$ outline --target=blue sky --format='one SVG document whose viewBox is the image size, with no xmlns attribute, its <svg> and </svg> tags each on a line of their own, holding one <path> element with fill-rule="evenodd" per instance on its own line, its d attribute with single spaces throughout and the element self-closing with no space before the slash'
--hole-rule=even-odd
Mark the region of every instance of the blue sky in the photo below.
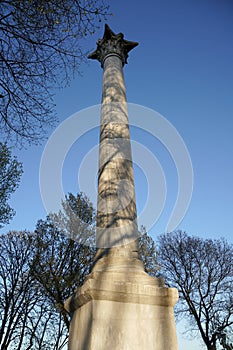
<svg viewBox="0 0 233 350">
<path fill-rule="evenodd" d="M 111 4 L 111 11 L 115 14 L 107 21 L 114 32 L 124 32 L 126 39 L 139 42 L 139 46 L 130 53 L 128 63 L 124 70 L 128 101 L 153 109 L 165 117 L 180 133 L 189 151 L 193 166 L 194 176 L 193 196 L 187 213 L 179 227 L 192 235 L 215 238 L 222 237 L 232 240 L 233 215 L 232 208 L 233 189 L 232 185 L 233 173 L 232 155 L 233 145 L 233 47 L 232 43 L 233 31 L 233 2 L 229 0 L 206 0 L 120 1 L 113 0 Z M 24 172 L 19 189 L 12 197 L 11 204 L 16 210 L 17 214 L 10 224 L 0 231 L 4 232 L 14 229 L 33 229 L 37 220 L 45 217 L 46 213 L 41 200 L 39 185 L 39 168 L 41 156 L 46 143 L 39 146 L 15 152 L 24 165 Z M 88 65 L 82 66 L 82 77 L 78 76 L 72 81 L 70 87 L 57 91 L 55 95 L 56 109 L 60 122 L 82 109 L 101 103 L 102 70 L 97 62 L 90 61 Z M 152 140 L 132 127 L 131 138 L 147 146 L 157 157 L 163 169 L 167 183 L 167 196 L 164 209 L 158 222 L 150 232 L 153 237 L 162 232 L 174 205 L 177 193 L 177 174 L 174 164 L 163 146 L 156 140 Z M 72 146 L 64 163 L 63 173 L 64 191 L 78 192 L 77 175 L 80 163 L 88 152 L 98 143 L 98 130 L 95 129 Z M 141 170 L 135 167 L 135 179 L 137 204 L 139 211 L 145 201 L 146 179 Z M 103 24 L 101 29 L 86 41 L 85 46 L 90 50 L 95 49 L 95 43 L 103 33 Z M 179 335 L 180 350 L 200 348 L 194 341 L 185 342 Z"/>
</svg>

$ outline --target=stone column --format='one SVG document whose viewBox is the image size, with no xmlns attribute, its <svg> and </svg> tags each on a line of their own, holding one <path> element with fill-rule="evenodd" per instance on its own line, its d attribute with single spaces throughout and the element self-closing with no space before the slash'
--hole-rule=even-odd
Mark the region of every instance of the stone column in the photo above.
<svg viewBox="0 0 233 350">
<path fill-rule="evenodd" d="M 97 233 L 96 238 L 96 244 L 99 249 L 97 253 L 96 260 L 107 255 L 112 255 L 138 256 L 137 252 L 138 248 L 137 244 L 138 234 L 136 204 L 134 188 L 134 180 L 131 149 L 125 86 L 123 74 L 123 66 L 127 62 L 128 52 L 139 44 L 125 40 L 122 34 L 114 34 L 106 24 L 105 29 L 104 37 L 97 42 L 97 49 L 88 57 L 99 60 L 104 71 L 103 75 L 102 100 L 99 157 L 98 188 Z"/>
<path fill-rule="evenodd" d="M 100 136 L 98 187 L 97 244 L 98 250 L 94 267 L 83 285 L 67 301 L 65 305 L 71 316 L 71 321 L 69 339 L 69 350 L 178 350 L 173 308 L 178 299 L 177 289 L 166 287 L 163 279 L 151 277 L 145 273 L 142 262 L 138 259 L 138 250 L 137 241 L 138 235 L 131 150 L 124 82 L 122 69 L 127 60 L 128 52 L 138 44 L 126 41 L 121 33 L 117 34 L 113 33 L 109 27 L 105 26 L 104 37 L 97 42 L 97 49 L 89 57 L 100 61 L 104 70 Z"/>
</svg>

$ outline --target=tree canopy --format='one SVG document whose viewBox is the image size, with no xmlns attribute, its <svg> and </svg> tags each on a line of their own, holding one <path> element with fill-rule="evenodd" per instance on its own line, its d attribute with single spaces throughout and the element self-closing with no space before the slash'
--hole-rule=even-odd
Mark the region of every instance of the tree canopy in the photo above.
<svg viewBox="0 0 233 350">
<path fill-rule="evenodd" d="M 159 259 L 162 270 L 165 275 L 165 281 L 170 285 L 178 288 L 180 299 L 176 307 L 176 312 L 177 316 L 186 318 L 189 322 L 191 330 L 199 332 L 208 350 L 216 350 L 218 341 L 223 344 L 225 339 L 225 344 L 227 347 L 227 334 L 231 333 L 233 322 L 233 298 L 232 294 L 233 286 L 233 247 L 223 239 L 212 240 L 189 236 L 187 233 L 179 231 L 174 233 L 164 234 L 159 237 Z"/>
<path fill-rule="evenodd" d="M 46 0 L 35 1 L 29 0 L 12 0 L 8 1 L 2 0 L 0 4 L 0 111 L 0 124 L 6 138 L 12 138 L 15 142 L 26 143 L 39 142 L 49 126 L 53 125 L 56 119 L 53 108 L 52 97 L 52 88 L 66 84 L 74 72 L 80 70 L 80 65 L 86 58 L 86 51 L 83 45 L 83 39 L 95 32 L 98 27 L 99 22 L 109 14 L 105 0 L 68 0 L 64 1 Z"/>
<path fill-rule="evenodd" d="M 139 247 L 139 258 L 143 261 L 145 272 L 146 272 L 150 275 L 156 277 L 160 275 L 160 267 L 158 263 L 158 253 L 156 245 L 153 239 L 148 234 L 145 227 L 141 226 L 140 230 Z"/>
<path fill-rule="evenodd" d="M 14 208 L 11 208 L 8 202 L 12 193 L 17 189 L 21 176 L 23 172 L 22 163 L 18 162 L 16 158 L 12 156 L 11 151 L 5 143 L 0 143 L 0 228 L 9 223 L 9 222 L 15 214 Z"/>
</svg>

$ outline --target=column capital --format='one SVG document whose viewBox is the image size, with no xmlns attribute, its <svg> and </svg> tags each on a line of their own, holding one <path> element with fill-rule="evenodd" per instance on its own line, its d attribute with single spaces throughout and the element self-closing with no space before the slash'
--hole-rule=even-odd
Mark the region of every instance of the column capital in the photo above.
<svg viewBox="0 0 233 350">
<path fill-rule="evenodd" d="M 88 58 L 92 59 L 96 59 L 101 62 L 101 67 L 103 67 L 104 60 L 105 60 L 107 56 L 111 55 L 115 55 L 119 57 L 121 60 L 123 65 L 127 63 L 128 53 L 131 50 L 139 44 L 136 42 L 128 41 L 124 39 L 124 35 L 122 33 L 116 34 L 113 32 L 107 24 L 105 24 L 105 29 L 104 33 L 103 38 L 98 40 L 97 43 L 97 48 L 95 51 L 88 55 Z"/>
</svg>

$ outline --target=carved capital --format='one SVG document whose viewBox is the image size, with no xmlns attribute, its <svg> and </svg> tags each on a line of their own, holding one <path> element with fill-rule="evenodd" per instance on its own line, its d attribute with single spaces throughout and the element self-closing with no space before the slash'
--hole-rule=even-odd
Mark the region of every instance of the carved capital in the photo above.
<svg viewBox="0 0 233 350">
<path fill-rule="evenodd" d="M 102 68 L 103 66 L 104 61 L 108 55 L 115 55 L 119 57 L 124 65 L 127 61 L 128 56 L 128 52 L 138 45 L 138 43 L 125 40 L 123 35 L 122 33 L 116 34 L 113 32 L 107 24 L 105 24 L 105 30 L 103 38 L 98 40 L 97 43 L 97 49 L 88 56 L 88 58 L 92 59 L 96 59 L 100 61 Z"/>
</svg>

